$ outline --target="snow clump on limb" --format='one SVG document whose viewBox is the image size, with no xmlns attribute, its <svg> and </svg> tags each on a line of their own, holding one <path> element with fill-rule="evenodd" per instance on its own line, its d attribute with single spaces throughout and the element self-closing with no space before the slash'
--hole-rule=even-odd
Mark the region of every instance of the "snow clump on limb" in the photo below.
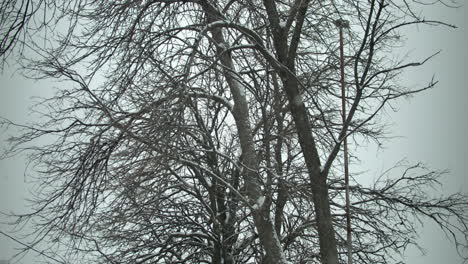
<svg viewBox="0 0 468 264">
<path fill-rule="evenodd" d="M 255 204 L 254 204 L 252 208 L 255 210 L 257 210 L 263 206 L 265 200 L 265 196 L 260 196 L 257 200 Z"/>
</svg>

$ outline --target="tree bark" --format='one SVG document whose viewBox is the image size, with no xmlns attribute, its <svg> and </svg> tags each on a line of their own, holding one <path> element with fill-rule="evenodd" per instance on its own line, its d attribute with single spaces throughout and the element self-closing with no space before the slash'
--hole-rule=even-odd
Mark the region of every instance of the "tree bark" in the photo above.
<svg viewBox="0 0 468 264">
<path fill-rule="evenodd" d="M 317 224 L 319 239 L 321 260 L 323 264 L 338 264 L 338 255 L 332 217 L 330 209 L 328 188 L 326 175 L 322 175 L 320 167 L 320 160 L 313 135 L 306 108 L 299 90 L 298 83 L 294 76 L 285 76 L 283 79 L 284 88 L 288 99 L 292 116 L 295 123 L 300 145 L 303 153 L 309 176 Z"/>
<path fill-rule="evenodd" d="M 238 132 L 243 158 L 243 172 L 242 174 L 244 181 L 248 198 L 252 205 L 258 202 L 263 195 L 261 189 L 261 183 L 258 172 L 259 167 L 257 154 L 255 148 L 252 131 L 249 119 L 249 110 L 244 86 L 238 80 L 234 73 L 235 69 L 233 61 L 227 49 L 228 45 L 224 39 L 221 28 L 215 27 L 210 30 L 214 41 L 218 44 L 217 51 L 221 63 L 224 67 L 223 74 L 228 85 L 234 101 L 233 114 Z M 252 214 L 259 237 L 261 243 L 266 253 L 267 262 L 273 264 L 287 264 L 286 259 L 284 257 L 282 248 L 267 206 L 260 206 L 252 210 Z M 204 6 L 209 23 L 217 21 L 216 15 L 211 12 L 208 6 Z"/>
<path fill-rule="evenodd" d="M 313 135 L 311 125 L 308 117 L 308 113 L 299 89 L 299 85 L 296 75 L 295 62 L 297 54 L 297 49 L 300 42 L 303 23 L 305 19 L 310 1 L 297 0 L 296 4 L 297 10 L 290 13 L 288 20 L 294 20 L 295 24 L 291 35 L 288 33 L 291 25 L 284 27 L 280 24 L 279 13 L 274 0 L 262 0 L 265 6 L 273 36 L 273 41 L 277 59 L 281 65 L 277 70 L 282 80 L 284 90 L 288 99 L 291 114 L 295 124 L 300 144 L 308 171 L 313 198 L 314 208 L 316 216 L 319 239 L 321 260 L 323 264 L 338 264 L 338 255 L 335 236 L 330 208 L 327 181 L 327 175 L 321 172 L 320 160 Z M 289 35 L 291 38 L 288 44 Z"/>
</svg>

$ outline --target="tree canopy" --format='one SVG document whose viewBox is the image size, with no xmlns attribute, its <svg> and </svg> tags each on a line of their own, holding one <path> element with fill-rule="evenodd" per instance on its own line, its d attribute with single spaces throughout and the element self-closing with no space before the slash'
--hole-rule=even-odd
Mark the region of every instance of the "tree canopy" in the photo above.
<svg viewBox="0 0 468 264">
<path fill-rule="evenodd" d="M 452 238 L 460 252 L 465 248 L 468 232 L 468 201 L 465 193 L 436 197 L 433 192 L 444 172 L 429 169 L 421 164 L 398 163 L 371 184 L 359 182 L 359 175 L 352 175 L 348 186 L 344 180 L 342 147 L 346 138 L 358 147 L 366 140 L 378 142 L 387 137 L 380 113 L 394 101 L 433 87 L 437 83 L 434 79 L 419 87 L 404 87 L 398 78 L 406 68 L 421 66 L 436 54 L 431 54 L 419 61 L 396 57 L 391 51 L 403 43 L 400 35 L 406 27 L 418 25 L 452 27 L 446 23 L 424 19 L 418 13 L 418 2 L 383 0 L 356 1 L 268 0 L 127 0 L 119 1 L 85 0 L 25 0 L 3 2 L 0 55 L 6 56 L 15 49 L 23 50 L 24 67 L 38 78 L 52 78 L 62 81 L 55 95 L 35 108 L 44 115 L 35 125 L 22 125 L 3 119 L 2 126 L 23 128 L 22 133 L 13 139 L 9 154 L 27 151 L 35 167 L 38 187 L 30 214 L 18 216 L 18 224 L 32 220 L 36 229 L 32 236 L 35 243 L 42 241 L 49 245 L 47 252 L 55 262 L 70 263 L 88 261 L 98 263 L 344 263 L 392 263 L 394 253 L 403 253 L 407 246 L 416 243 L 417 220 L 429 218 Z M 347 246 L 347 215 L 351 220 L 352 247 Z M 48 144 L 34 144 L 35 140 L 50 136 L 54 141 Z M 346 188 L 350 194 L 349 213 L 346 209 Z M 345 54 L 340 61 L 340 47 Z M 345 96 L 340 96 L 343 84 Z"/>
</svg>

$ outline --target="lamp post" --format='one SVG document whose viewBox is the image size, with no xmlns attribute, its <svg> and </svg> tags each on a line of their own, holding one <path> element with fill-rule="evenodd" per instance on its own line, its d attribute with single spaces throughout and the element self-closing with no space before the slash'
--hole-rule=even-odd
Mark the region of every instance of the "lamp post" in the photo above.
<svg viewBox="0 0 468 264">
<path fill-rule="evenodd" d="M 349 170 L 348 161 L 347 138 L 347 131 L 345 131 L 343 141 L 344 168 L 345 188 L 345 199 L 346 207 L 345 205 L 346 215 L 346 222 L 347 244 L 347 248 L 348 264 L 352 264 L 352 240 L 351 231 L 352 233 L 351 224 L 350 199 L 349 192 Z M 345 83 L 344 60 L 343 37 L 343 28 L 349 28 L 349 22 L 343 19 L 339 19 L 334 21 L 339 30 L 340 61 L 340 72 L 342 108 L 342 119 L 343 127 L 347 126 L 346 125 L 346 98 Z"/>
</svg>

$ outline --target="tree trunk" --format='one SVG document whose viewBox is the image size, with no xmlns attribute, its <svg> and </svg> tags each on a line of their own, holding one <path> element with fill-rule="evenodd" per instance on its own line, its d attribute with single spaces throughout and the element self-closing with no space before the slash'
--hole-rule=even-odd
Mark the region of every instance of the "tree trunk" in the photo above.
<svg viewBox="0 0 468 264">
<path fill-rule="evenodd" d="M 263 0 L 273 36 L 273 42 L 276 53 L 276 58 L 287 70 L 277 66 L 276 68 L 281 77 L 283 84 L 283 88 L 287 96 L 290 108 L 298 135 L 299 141 L 308 171 L 313 197 L 314 207 L 316 216 L 319 239 L 321 262 L 324 264 L 338 264 L 338 256 L 332 218 L 330 208 L 327 181 L 327 175 L 321 173 L 319 157 L 308 116 L 308 113 L 299 90 L 299 84 L 296 78 L 295 62 L 297 54 L 297 49 L 300 43 L 302 27 L 307 13 L 307 9 L 310 1 L 298 1 L 297 11 L 294 15 L 295 24 L 291 32 L 288 32 L 289 28 L 282 27 L 278 9 L 274 0 Z M 278 64 L 274 61 L 273 65 Z"/>
<path fill-rule="evenodd" d="M 233 114 L 238 132 L 243 158 L 243 168 L 242 178 L 243 176 L 248 198 L 252 205 L 259 201 L 263 195 L 261 189 L 261 183 L 258 172 L 258 159 L 254 144 L 252 131 L 249 119 L 249 110 L 244 86 L 236 79 L 234 63 L 227 49 L 228 46 L 222 34 L 221 28 L 215 27 L 210 30 L 214 41 L 218 44 L 217 50 L 217 54 L 220 58 L 221 63 L 224 67 L 223 73 L 231 92 L 234 101 Z M 286 259 L 284 257 L 282 247 L 271 219 L 269 209 L 264 206 L 260 206 L 252 210 L 252 214 L 259 237 L 261 243 L 266 253 L 266 258 L 270 264 L 287 264 Z M 210 12 L 209 7 L 205 7 L 209 23 L 217 21 L 215 16 Z"/>
<path fill-rule="evenodd" d="M 327 182 L 327 177 L 321 173 L 320 165 L 320 161 L 308 116 L 306 108 L 299 90 L 298 83 L 294 76 L 287 74 L 289 76 L 283 76 L 283 82 L 285 91 L 288 98 L 291 113 L 295 123 L 300 145 L 302 150 L 309 175 L 311 187 L 313 194 L 313 200 L 316 216 L 319 239 L 321 260 L 323 264 L 338 264 L 338 255 L 332 216 L 331 215 Z"/>
</svg>

